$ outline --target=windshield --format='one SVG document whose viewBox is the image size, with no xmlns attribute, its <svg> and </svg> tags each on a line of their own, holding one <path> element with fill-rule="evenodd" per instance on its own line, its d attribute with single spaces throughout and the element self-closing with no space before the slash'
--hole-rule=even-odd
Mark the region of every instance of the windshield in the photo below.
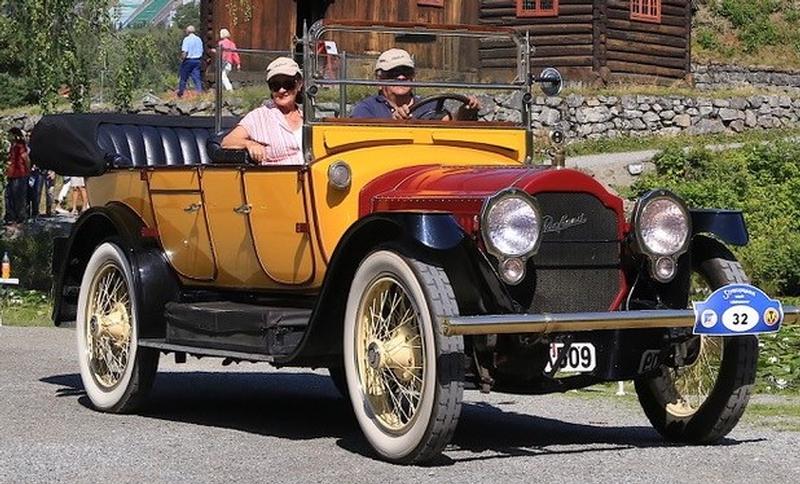
<svg viewBox="0 0 800 484">
<path fill-rule="evenodd" d="M 318 22 L 297 43 L 293 51 L 273 51 L 237 46 L 228 47 L 220 43 L 213 68 L 216 88 L 215 125 L 219 132 L 224 117 L 238 118 L 270 100 L 270 91 L 265 74 L 266 67 L 279 56 L 295 59 L 302 69 L 303 86 L 298 95 L 306 124 L 325 122 L 374 123 L 466 121 L 525 128 L 529 115 L 523 100 L 530 94 L 529 51 L 527 40 L 511 30 L 459 26 L 432 28 L 404 24 L 376 25 L 367 23 L 325 24 Z M 413 72 L 408 72 L 409 63 L 413 64 Z"/>
<path fill-rule="evenodd" d="M 348 23 L 344 24 L 314 24 L 303 42 L 305 83 L 307 104 L 304 108 L 306 120 L 312 122 L 346 120 L 352 121 L 377 122 L 402 119 L 432 121 L 498 121 L 522 126 L 525 115 L 522 103 L 522 95 L 529 92 L 527 44 L 512 31 L 469 27 L 427 28 L 415 26 Z M 502 62 L 496 59 L 502 51 Z"/>
</svg>

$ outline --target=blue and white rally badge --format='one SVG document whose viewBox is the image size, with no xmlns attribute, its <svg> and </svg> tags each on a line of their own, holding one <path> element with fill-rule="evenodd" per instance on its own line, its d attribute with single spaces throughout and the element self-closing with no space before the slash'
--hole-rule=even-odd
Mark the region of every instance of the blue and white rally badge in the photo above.
<svg viewBox="0 0 800 484">
<path fill-rule="evenodd" d="M 721 336 L 770 333 L 779 331 L 784 315 L 780 301 L 770 298 L 761 290 L 754 286 L 746 284 L 732 284 L 721 287 L 715 291 L 703 302 L 693 302 L 695 317 L 694 334 L 701 334 Z"/>
</svg>

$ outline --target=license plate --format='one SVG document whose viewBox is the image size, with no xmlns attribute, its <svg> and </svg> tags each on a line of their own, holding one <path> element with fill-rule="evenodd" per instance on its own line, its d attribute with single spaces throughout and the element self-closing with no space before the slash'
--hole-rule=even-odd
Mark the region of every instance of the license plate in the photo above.
<svg viewBox="0 0 800 484">
<path fill-rule="evenodd" d="M 561 372 L 589 372 L 594 370 L 596 366 L 596 351 L 594 345 L 590 343 L 572 343 L 565 358 L 563 360 L 561 365 L 557 370 Z M 550 343 L 549 360 L 545 368 L 545 372 L 550 373 L 564 347 L 564 343 Z"/>
</svg>

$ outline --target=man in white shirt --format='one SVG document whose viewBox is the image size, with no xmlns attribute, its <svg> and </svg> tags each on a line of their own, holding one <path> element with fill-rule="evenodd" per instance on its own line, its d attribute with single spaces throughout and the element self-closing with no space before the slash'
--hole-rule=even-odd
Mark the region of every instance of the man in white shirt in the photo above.
<svg viewBox="0 0 800 484">
<path fill-rule="evenodd" d="M 202 91 L 200 70 L 201 60 L 203 53 L 203 41 L 196 35 L 194 26 L 190 25 L 186 27 L 186 35 L 182 41 L 181 54 L 181 63 L 179 73 L 179 84 L 177 94 L 178 97 L 182 97 L 186 87 L 187 79 L 191 76 L 192 81 L 196 92 L 201 93 Z"/>
</svg>

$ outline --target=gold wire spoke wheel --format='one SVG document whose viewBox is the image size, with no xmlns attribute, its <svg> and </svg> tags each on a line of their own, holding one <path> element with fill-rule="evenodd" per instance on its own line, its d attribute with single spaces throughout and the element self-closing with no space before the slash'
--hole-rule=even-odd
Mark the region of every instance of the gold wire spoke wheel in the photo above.
<svg viewBox="0 0 800 484">
<path fill-rule="evenodd" d="M 679 397 L 677 401 L 667 405 L 667 410 L 678 416 L 688 416 L 694 414 L 710 396 L 718 377 L 722 362 L 724 345 L 724 338 L 718 337 L 700 336 L 698 355 L 691 365 L 676 369 L 669 369 L 676 392 Z"/>
<path fill-rule="evenodd" d="M 120 382 L 129 363 L 132 330 L 131 323 L 131 302 L 127 283 L 124 274 L 120 268 L 112 262 L 107 262 L 96 273 L 91 283 L 86 316 L 88 327 L 86 333 L 89 364 L 93 378 L 101 387 L 112 389 Z"/>
<path fill-rule="evenodd" d="M 365 293 L 359 309 L 356 332 L 356 353 L 360 383 L 367 401 L 380 424 L 388 432 L 401 433 L 413 423 L 419 408 L 425 383 L 425 343 L 421 333 L 419 312 L 401 283 L 391 276 L 382 276 L 375 280 Z"/>
</svg>

